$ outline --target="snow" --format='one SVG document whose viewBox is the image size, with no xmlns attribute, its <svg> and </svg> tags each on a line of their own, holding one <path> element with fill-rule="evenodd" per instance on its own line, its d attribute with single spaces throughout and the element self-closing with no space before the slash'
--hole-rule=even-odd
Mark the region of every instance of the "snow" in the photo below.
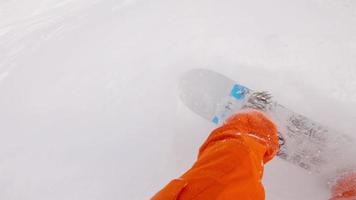
<svg viewBox="0 0 356 200">
<path fill-rule="evenodd" d="M 356 136 L 354 124 L 356 117 L 356 3 L 352 0 L 298 0 L 293 1 L 273 0 L 269 1 L 255 0 L 248 1 L 234 0 L 217 1 L 211 0 L 181 1 L 159 0 L 146 1 L 140 0 L 44 0 L 22 1 L 9 0 L 0 2 L 0 168 L 0 198 L 10 200 L 41 199 L 108 199 L 147 199 L 171 179 L 178 176 L 192 165 L 199 146 L 214 127 L 188 110 L 179 100 L 177 92 L 177 83 L 181 74 L 193 68 L 206 68 L 225 74 L 254 89 L 269 90 L 284 105 L 341 132 Z M 276 158 L 266 167 L 264 180 L 268 200 L 302 199 L 319 200 L 327 199 L 328 191 L 325 180 Z"/>
</svg>

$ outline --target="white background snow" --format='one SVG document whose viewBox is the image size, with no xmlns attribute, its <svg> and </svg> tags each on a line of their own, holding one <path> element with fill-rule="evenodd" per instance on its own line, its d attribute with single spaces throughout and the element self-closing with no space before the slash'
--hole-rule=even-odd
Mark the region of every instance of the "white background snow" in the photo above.
<svg viewBox="0 0 356 200">
<path fill-rule="evenodd" d="M 171 179 L 178 176 L 190 167 L 194 160 L 199 146 L 214 127 L 208 122 L 189 111 L 178 99 L 177 83 L 181 74 L 192 68 L 205 68 L 220 72 L 254 89 L 271 91 L 277 100 L 288 107 L 342 132 L 356 136 L 356 6 L 355 0 L 218 0 L 30 0 L 0 0 L 0 200 L 92 200 L 96 199 L 115 200 L 137 200 L 148 199 Z M 266 168 L 264 181 L 268 200 L 325 200 L 329 196 L 325 180 L 276 158 Z"/>
</svg>

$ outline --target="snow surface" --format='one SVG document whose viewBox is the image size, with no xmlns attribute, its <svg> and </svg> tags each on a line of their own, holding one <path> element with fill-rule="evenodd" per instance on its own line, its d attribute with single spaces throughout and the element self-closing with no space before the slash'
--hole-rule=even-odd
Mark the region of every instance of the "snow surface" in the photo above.
<svg viewBox="0 0 356 200">
<path fill-rule="evenodd" d="M 195 115 L 180 102 L 177 91 L 177 83 L 181 74 L 192 68 L 207 68 L 227 75 L 252 88 L 271 91 L 279 102 L 334 129 L 356 136 L 354 124 L 356 120 L 356 1 L 352 0 L 248 0 L 175 0 L 5 0 L 0 3 L 0 199 L 13 200 L 35 199 L 40 200 L 116 199 L 133 200 L 147 199 L 171 179 L 178 176 L 192 165 L 199 147 L 214 126 Z M 328 196 L 328 190 L 324 179 L 276 158 L 266 168 L 264 181 L 268 200 L 325 200 Z"/>
</svg>

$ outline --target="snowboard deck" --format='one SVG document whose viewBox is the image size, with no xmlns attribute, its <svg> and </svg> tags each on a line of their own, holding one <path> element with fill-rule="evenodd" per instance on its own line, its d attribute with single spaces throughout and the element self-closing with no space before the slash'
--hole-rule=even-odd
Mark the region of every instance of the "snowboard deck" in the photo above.
<svg viewBox="0 0 356 200">
<path fill-rule="evenodd" d="M 249 108 L 262 110 L 277 124 L 280 142 L 279 157 L 287 161 L 306 169 L 311 172 L 322 173 L 338 173 L 352 167 L 352 162 L 350 162 L 356 154 L 350 150 L 355 143 L 353 138 L 336 132 L 318 123 L 283 106 L 273 100 L 271 95 L 265 92 L 259 92 L 252 90 L 245 86 L 237 83 L 233 80 L 221 74 L 211 71 L 203 69 L 194 69 L 184 74 L 181 78 L 179 86 L 181 99 L 193 112 L 217 125 L 222 124 L 226 118 L 242 109 Z"/>
</svg>

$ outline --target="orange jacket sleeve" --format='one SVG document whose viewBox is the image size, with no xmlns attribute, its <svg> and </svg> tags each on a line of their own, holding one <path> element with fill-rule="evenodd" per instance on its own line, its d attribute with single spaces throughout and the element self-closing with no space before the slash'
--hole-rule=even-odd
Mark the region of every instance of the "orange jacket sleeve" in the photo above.
<svg viewBox="0 0 356 200">
<path fill-rule="evenodd" d="M 232 200 L 240 199 L 243 200 L 263 200 L 265 195 L 261 181 L 264 163 L 270 159 L 275 155 L 276 149 L 271 153 L 269 153 L 269 148 L 266 142 L 260 140 L 254 135 L 248 134 L 251 132 L 260 131 L 261 126 L 251 126 L 251 120 L 240 116 L 212 132 L 208 139 L 201 147 L 197 161 L 186 173 L 179 178 L 172 181 L 152 198 L 152 200 Z M 270 122 L 269 126 L 264 126 L 264 130 L 272 134 L 273 143 L 278 143 L 276 127 Z"/>
</svg>

